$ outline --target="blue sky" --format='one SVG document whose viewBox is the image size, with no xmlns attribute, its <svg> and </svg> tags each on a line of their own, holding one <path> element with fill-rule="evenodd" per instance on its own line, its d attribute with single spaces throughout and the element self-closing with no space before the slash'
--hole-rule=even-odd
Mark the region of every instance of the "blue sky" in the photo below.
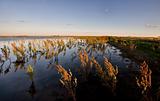
<svg viewBox="0 0 160 101">
<path fill-rule="evenodd" d="M 78 33 L 76 34 L 80 35 L 119 35 L 124 36 L 122 35 L 129 36 L 160 36 L 160 0 L 0 0 L 0 35 L 14 34 L 13 35 L 19 34 L 24 35 L 24 34 L 35 35 L 49 35 L 54 34 L 65 35 Z"/>
</svg>

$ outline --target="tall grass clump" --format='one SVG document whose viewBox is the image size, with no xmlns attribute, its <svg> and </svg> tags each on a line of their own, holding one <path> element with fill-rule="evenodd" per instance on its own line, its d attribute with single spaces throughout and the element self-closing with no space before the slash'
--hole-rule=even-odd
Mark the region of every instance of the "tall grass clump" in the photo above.
<svg viewBox="0 0 160 101">
<path fill-rule="evenodd" d="M 70 70 L 68 71 L 64 69 L 61 65 L 56 65 L 55 68 L 56 66 L 56 70 L 59 71 L 57 72 L 61 74 L 61 79 L 59 80 L 63 87 L 65 87 L 67 90 L 67 94 L 68 92 L 69 96 L 72 96 L 74 101 L 76 101 L 75 94 L 76 96 L 76 90 L 77 82 L 77 78 L 73 76 L 71 71 Z"/>
<path fill-rule="evenodd" d="M 9 59 L 10 61 L 11 62 L 10 58 L 8 57 L 10 57 L 10 50 L 8 46 L 4 45 L 3 49 L 2 47 L 1 49 L 3 56 L 2 55 L 1 59 L 3 62 L 8 60 Z M 4 59 L 3 60 L 3 58 L 4 58 Z"/>
<path fill-rule="evenodd" d="M 93 75 L 93 77 L 101 78 L 98 80 L 102 81 L 100 82 L 107 87 L 111 88 L 111 89 L 114 93 L 115 87 L 116 89 L 117 77 L 116 77 L 118 73 L 118 67 L 114 67 L 105 56 L 104 59 L 104 67 L 101 66 L 94 57 L 90 58 L 88 56 L 87 52 L 85 50 L 81 50 L 79 54 L 79 58 L 81 63 L 81 71 L 78 73 L 81 73 L 82 78 L 83 76 L 83 80 L 86 79 L 87 80 L 89 76 Z M 85 74 L 85 78 L 84 77 Z"/>
<path fill-rule="evenodd" d="M 136 78 L 137 80 L 137 84 L 140 89 L 141 89 L 142 93 L 143 94 L 148 91 L 151 87 L 151 76 L 152 72 L 149 68 L 146 62 L 145 61 L 140 65 L 140 69 L 139 73 L 140 73 L 138 78 Z"/>
<path fill-rule="evenodd" d="M 24 45 L 22 44 L 24 43 L 19 43 L 19 46 L 17 45 L 16 44 L 15 42 L 11 44 L 12 46 L 13 52 L 14 54 L 17 58 L 16 62 L 19 63 L 25 63 L 26 53 L 25 55 L 26 50 Z"/>
</svg>

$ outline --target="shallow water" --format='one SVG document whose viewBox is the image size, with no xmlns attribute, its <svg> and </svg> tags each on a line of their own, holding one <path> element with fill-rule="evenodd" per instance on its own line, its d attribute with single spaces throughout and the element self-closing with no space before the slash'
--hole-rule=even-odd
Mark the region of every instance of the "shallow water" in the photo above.
<svg viewBox="0 0 160 101">
<path fill-rule="evenodd" d="M 63 90 L 59 85 L 59 80 L 60 76 L 57 72 L 54 67 L 55 64 L 59 64 L 63 66 L 64 68 L 68 69 L 70 68 L 74 75 L 76 75 L 76 71 L 80 66 L 80 62 L 78 56 L 78 52 L 80 48 L 84 48 L 84 49 L 88 50 L 88 54 L 90 58 L 94 56 L 99 63 L 103 66 L 103 57 L 107 57 L 114 66 L 118 66 L 120 73 L 124 73 L 128 71 L 128 66 L 131 64 L 135 66 L 134 70 L 137 70 L 137 64 L 133 61 L 126 57 L 121 56 L 122 52 L 117 48 L 107 43 L 100 44 L 90 45 L 83 40 L 83 41 L 79 39 L 75 40 L 72 44 L 67 47 L 68 41 L 69 43 L 69 38 L 51 38 L 48 40 L 63 40 L 65 43 L 66 50 L 63 50 L 59 52 L 58 56 L 55 56 L 51 58 L 47 59 L 43 55 L 40 59 L 38 54 L 36 59 L 30 58 L 28 62 L 24 64 L 20 64 L 16 66 L 16 64 L 12 63 L 10 67 L 8 67 L 9 63 L 9 61 L 5 62 L 5 64 L 1 67 L 0 78 L 0 101 L 53 101 L 60 98 L 63 92 Z M 46 40 L 46 38 L 38 39 L 24 39 L 22 40 L 19 38 L 15 39 L 8 39 L 6 40 L 0 39 L 0 49 L 4 45 L 9 46 L 10 49 L 11 47 L 11 43 L 16 42 L 20 42 L 22 41 L 27 48 L 28 41 L 29 42 L 34 41 L 35 45 L 39 44 L 44 40 Z M 30 78 L 28 74 L 27 76 L 26 69 L 29 64 L 33 66 L 34 70 L 33 82 Z M 10 57 L 12 62 L 13 62 L 17 59 L 16 58 L 13 54 L 13 52 L 12 51 Z M 1 52 L 0 52 L 1 55 L 3 53 Z"/>
</svg>

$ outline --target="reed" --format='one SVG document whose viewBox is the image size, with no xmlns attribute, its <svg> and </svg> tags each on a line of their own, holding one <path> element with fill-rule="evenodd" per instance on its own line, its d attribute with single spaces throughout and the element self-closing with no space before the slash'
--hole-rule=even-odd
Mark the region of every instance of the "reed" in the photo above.
<svg viewBox="0 0 160 101">
<path fill-rule="evenodd" d="M 56 70 L 59 71 L 57 72 L 61 74 L 61 77 L 60 82 L 61 82 L 64 87 L 65 85 L 65 88 L 70 89 L 74 87 L 76 87 L 77 83 L 77 79 L 74 77 L 73 76 L 71 71 L 70 70 L 68 71 L 64 69 L 61 65 L 56 65 Z"/>
<path fill-rule="evenodd" d="M 117 81 L 117 77 L 116 77 L 118 73 L 118 68 L 117 66 L 115 70 L 114 68 L 111 63 L 110 63 L 106 57 L 104 59 L 104 65 L 106 66 L 102 67 L 101 67 L 99 63 L 96 61 L 94 57 L 92 59 L 96 72 L 96 74 L 97 74 L 99 78 L 101 78 L 102 83 L 106 86 L 108 86 L 111 90 L 112 88 L 113 93 L 114 92 L 116 85 Z"/>
<path fill-rule="evenodd" d="M 10 51 L 9 46 L 8 48 L 5 44 L 3 48 L 1 48 L 1 49 L 3 56 L 1 56 L 1 61 L 4 56 L 4 60 L 2 61 L 5 61 L 9 59 L 10 55 Z"/>
<path fill-rule="evenodd" d="M 3 71 L 3 67 L 5 63 L 5 62 L 9 60 L 9 64 L 7 68 L 6 66 L 7 69 L 4 71 L 5 74 L 8 73 L 10 68 L 11 68 L 11 62 L 12 64 L 10 56 L 10 50 L 8 46 L 4 45 L 3 49 L 2 47 L 1 50 L 1 51 L 3 55 L 0 55 L 0 64 L 1 62 L 0 69 L 0 73 L 2 73 Z"/>
<path fill-rule="evenodd" d="M 62 40 L 58 40 L 57 43 L 58 47 L 65 46 L 65 42 Z"/>
<path fill-rule="evenodd" d="M 140 73 L 138 78 L 136 77 L 138 87 L 141 89 L 142 89 L 142 94 L 146 93 L 149 88 L 151 88 L 151 76 L 152 72 L 149 68 L 146 62 L 144 61 L 140 66 L 140 72 L 139 70 Z"/>
<path fill-rule="evenodd" d="M 50 44 L 48 40 L 44 41 L 42 42 L 44 42 L 44 46 L 47 52 L 48 50 L 49 52 L 50 46 Z"/>
<path fill-rule="evenodd" d="M 98 63 L 94 57 L 91 58 L 91 60 L 88 56 L 87 52 L 83 49 L 79 52 L 79 57 L 81 64 L 81 71 L 78 73 L 81 73 L 83 78 L 83 81 L 87 80 L 90 73 L 92 75 L 96 75 L 96 77 L 101 78 L 98 80 L 100 80 L 102 84 L 110 89 L 111 89 L 111 90 L 113 94 L 116 88 L 117 78 L 118 71 L 118 67 L 114 67 L 105 56 L 104 59 L 104 67 L 103 67 Z"/>
<path fill-rule="evenodd" d="M 68 71 L 64 69 L 61 65 L 56 65 L 55 68 L 56 66 L 56 70 L 59 71 L 57 72 L 61 74 L 61 79 L 59 80 L 62 85 L 66 88 L 69 95 L 72 96 L 74 101 L 76 101 L 75 94 L 76 96 L 76 90 L 77 82 L 77 78 L 73 76 L 71 71 L 70 70 Z"/>
<path fill-rule="evenodd" d="M 84 49 L 80 51 L 79 56 L 79 57 L 81 64 L 82 67 L 86 67 L 87 66 L 89 62 L 89 58 L 87 53 Z"/>
<path fill-rule="evenodd" d="M 116 79 L 116 77 L 118 73 L 118 67 L 114 68 L 113 66 L 105 56 L 104 59 L 104 65 L 107 73 L 106 73 L 110 78 L 115 79 Z"/>
<path fill-rule="evenodd" d="M 29 76 L 31 81 L 33 81 L 33 77 L 34 73 L 33 67 L 30 65 L 29 64 L 26 70 L 26 72 Z"/>
<path fill-rule="evenodd" d="M 105 73 L 100 65 L 95 59 L 93 56 L 91 60 L 92 61 L 96 71 L 96 75 L 97 73 L 99 77 L 103 80 L 106 75 L 105 74 Z"/>
<path fill-rule="evenodd" d="M 32 43 L 30 42 L 29 41 L 28 46 L 30 54 L 30 56 L 35 56 L 37 54 L 38 50 L 36 46 L 32 41 Z"/>
<path fill-rule="evenodd" d="M 12 48 L 14 54 L 17 58 L 16 62 L 22 63 L 20 62 L 25 62 L 25 55 L 26 57 L 25 51 L 26 53 L 25 46 L 24 47 L 23 43 L 19 43 L 19 46 L 17 45 L 16 44 L 15 42 L 11 44 Z"/>
<path fill-rule="evenodd" d="M 82 78 L 82 81 L 86 81 L 88 77 L 92 70 L 92 66 L 93 64 L 91 60 L 89 58 L 87 52 L 83 49 L 79 51 L 79 58 L 81 65 L 78 71 L 79 72 L 79 76 L 80 74 Z"/>
</svg>

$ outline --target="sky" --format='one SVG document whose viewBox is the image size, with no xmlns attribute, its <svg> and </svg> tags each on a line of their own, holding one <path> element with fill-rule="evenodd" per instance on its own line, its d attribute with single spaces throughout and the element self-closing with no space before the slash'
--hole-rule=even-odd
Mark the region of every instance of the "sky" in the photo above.
<svg viewBox="0 0 160 101">
<path fill-rule="evenodd" d="M 107 35 L 128 36 L 160 36 L 160 0 L 0 0 L 0 35 Z"/>
</svg>

